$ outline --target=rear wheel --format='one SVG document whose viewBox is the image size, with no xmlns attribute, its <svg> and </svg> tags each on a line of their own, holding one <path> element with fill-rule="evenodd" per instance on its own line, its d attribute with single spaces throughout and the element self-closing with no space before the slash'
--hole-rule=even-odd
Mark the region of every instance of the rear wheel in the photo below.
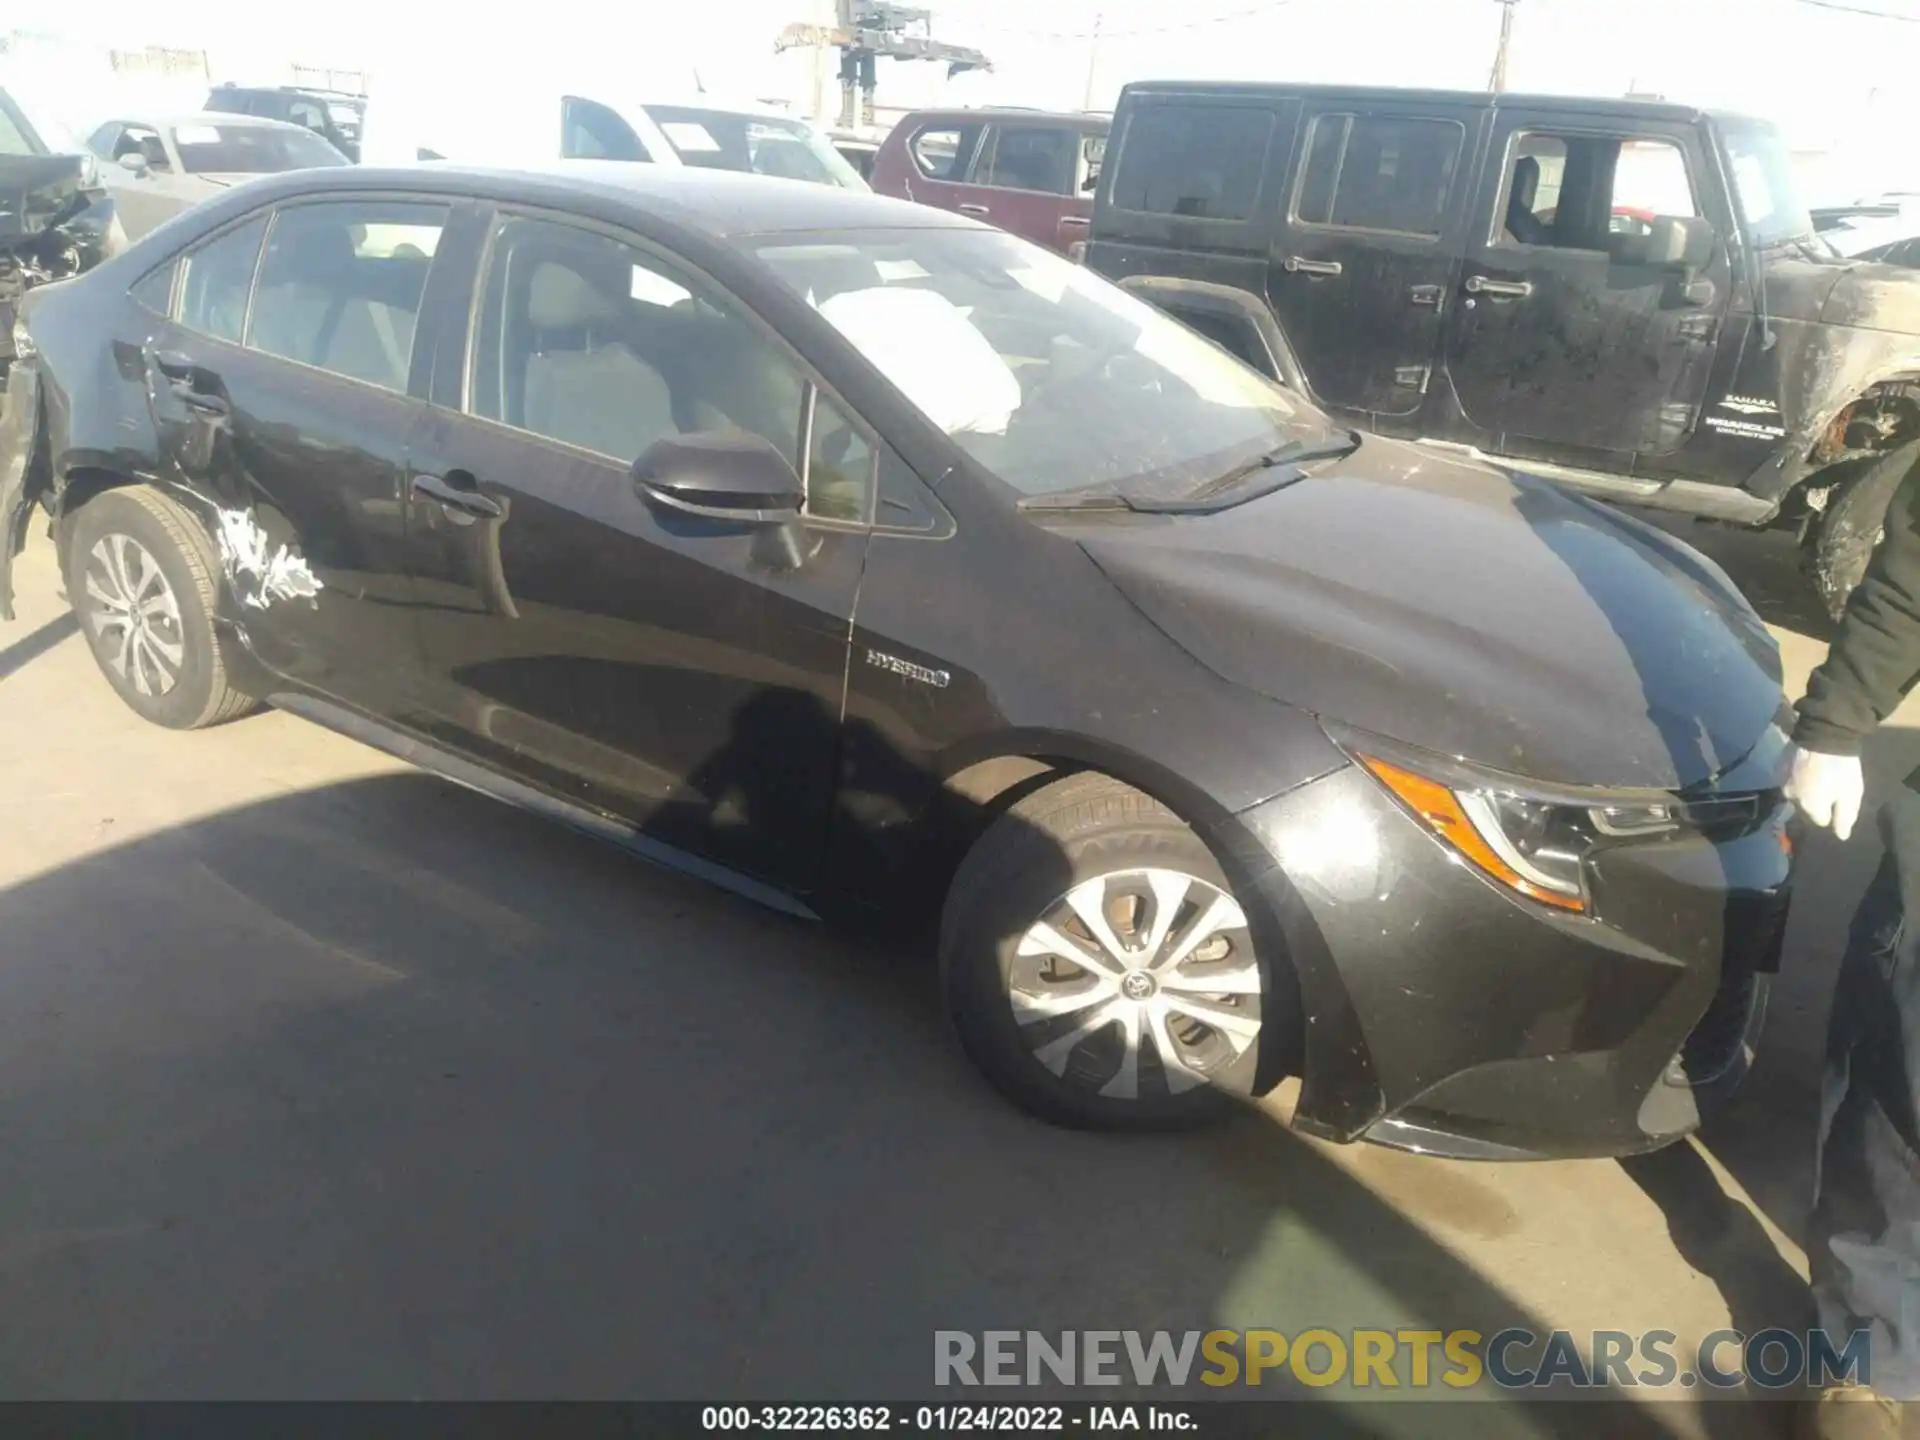
<svg viewBox="0 0 1920 1440">
<path fill-rule="evenodd" d="M 106 491 L 88 502 L 65 523 L 62 559 L 68 594 L 101 670 L 122 700 L 144 719 L 169 728 L 194 729 L 230 720 L 252 708 L 252 700 L 229 685 L 219 636 L 212 621 L 218 587 L 211 550 L 189 513 L 155 490 L 134 486 Z"/>
<path fill-rule="evenodd" d="M 1015 805 L 983 834 L 956 874 L 942 918 L 941 974 L 949 1012 L 968 1055 L 1001 1091 L 1041 1118 L 1069 1126 L 1114 1129 L 1177 1129 L 1214 1119 L 1255 1090 L 1268 985 L 1242 907 L 1209 849 L 1164 805 L 1107 777 L 1088 774 L 1049 785 Z"/>
</svg>

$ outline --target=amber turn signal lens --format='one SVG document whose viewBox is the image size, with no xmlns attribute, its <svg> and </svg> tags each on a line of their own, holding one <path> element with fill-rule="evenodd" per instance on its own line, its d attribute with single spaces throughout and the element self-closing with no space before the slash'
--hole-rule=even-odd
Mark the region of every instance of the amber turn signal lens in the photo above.
<svg viewBox="0 0 1920 1440">
<path fill-rule="evenodd" d="M 1565 910 L 1584 913 L 1587 907 L 1583 897 L 1558 893 L 1531 882 L 1500 857 L 1468 817 L 1454 793 L 1444 785 L 1380 759 L 1363 754 L 1358 757 L 1375 776 L 1435 832 L 1479 868 L 1505 886 L 1533 900 Z"/>
</svg>

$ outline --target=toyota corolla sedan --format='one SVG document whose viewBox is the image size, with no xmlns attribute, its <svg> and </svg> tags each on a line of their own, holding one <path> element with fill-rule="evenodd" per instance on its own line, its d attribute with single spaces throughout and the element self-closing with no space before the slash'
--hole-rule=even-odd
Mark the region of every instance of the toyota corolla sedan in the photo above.
<svg viewBox="0 0 1920 1440">
<path fill-rule="evenodd" d="M 1342 427 L 1159 313 L 1057 256 L 958 216 L 865 194 L 700 170 L 594 165 L 532 173 L 344 169 L 265 178 L 201 205 L 85 276 L 28 298 L 0 444 L 0 587 L 32 510 L 49 517 L 71 599 L 106 682 L 145 719 L 191 729 L 272 704 L 799 917 L 937 913 L 943 993 L 965 1051 L 1002 1092 L 1056 1123 L 1143 1129 L 1197 1121 L 1298 1074 L 1297 1124 L 1313 1133 L 1485 1158 L 1643 1151 L 1686 1133 L 1748 1066 L 1786 911 L 1792 859 L 1776 776 L 1783 708 L 1775 646 L 1723 574 L 1684 545 L 1553 487 Z"/>
</svg>

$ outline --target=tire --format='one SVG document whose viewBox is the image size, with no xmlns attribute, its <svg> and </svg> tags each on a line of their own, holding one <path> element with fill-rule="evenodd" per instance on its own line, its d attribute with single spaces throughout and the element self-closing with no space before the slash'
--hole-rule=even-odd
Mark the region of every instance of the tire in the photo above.
<svg viewBox="0 0 1920 1440">
<path fill-rule="evenodd" d="M 1855 465 L 1843 462 L 1856 472 L 1834 484 L 1818 527 L 1811 538 L 1807 567 L 1827 613 L 1837 621 L 1844 612 L 1848 598 L 1864 576 L 1871 555 L 1882 535 L 1886 511 L 1892 496 L 1920 456 L 1920 445 L 1909 445 L 1873 461 Z"/>
<path fill-rule="evenodd" d="M 940 943 L 941 984 L 949 1015 L 971 1060 L 1003 1094 L 1043 1120 L 1069 1127 L 1116 1130 L 1179 1130 L 1217 1119 L 1255 1092 L 1269 983 L 1228 880 L 1210 851 L 1169 809 L 1136 790 L 1099 774 L 1080 774 L 1046 786 L 1016 803 L 987 829 L 960 864 L 943 910 Z M 1107 945 L 1084 916 L 1106 920 Z"/>
<path fill-rule="evenodd" d="M 63 524 L 62 565 L 69 599 L 103 675 L 128 707 L 148 721 L 172 729 L 193 730 L 229 721 L 255 708 L 255 701 L 229 684 L 229 670 L 213 620 L 218 594 L 217 568 L 209 541 L 190 514 L 160 492 L 141 485 L 107 490 L 87 502 Z M 144 624 L 126 625 L 129 595 L 136 597 Z"/>
</svg>

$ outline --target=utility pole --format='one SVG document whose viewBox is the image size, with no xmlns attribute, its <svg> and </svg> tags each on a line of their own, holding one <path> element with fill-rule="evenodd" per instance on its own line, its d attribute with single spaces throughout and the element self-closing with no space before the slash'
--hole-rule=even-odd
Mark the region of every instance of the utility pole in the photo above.
<svg viewBox="0 0 1920 1440">
<path fill-rule="evenodd" d="M 1094 97 L 1098 59 L 1104 21 L 1104 12 L 1096 12 L 1093 20 L 1083 101 L 1083 111 L 1092 109 Z"/>
<path fill-rule="evenodd" d="M 1503 92 L 1507 86 L 1508 65 L 1515 9 L 1520 0 L 1496 0 L 1502 7 L 1501 27 L 1498 47 L 1489 83 L 1489 90 L 1496 93 Z"/>
</svg>

